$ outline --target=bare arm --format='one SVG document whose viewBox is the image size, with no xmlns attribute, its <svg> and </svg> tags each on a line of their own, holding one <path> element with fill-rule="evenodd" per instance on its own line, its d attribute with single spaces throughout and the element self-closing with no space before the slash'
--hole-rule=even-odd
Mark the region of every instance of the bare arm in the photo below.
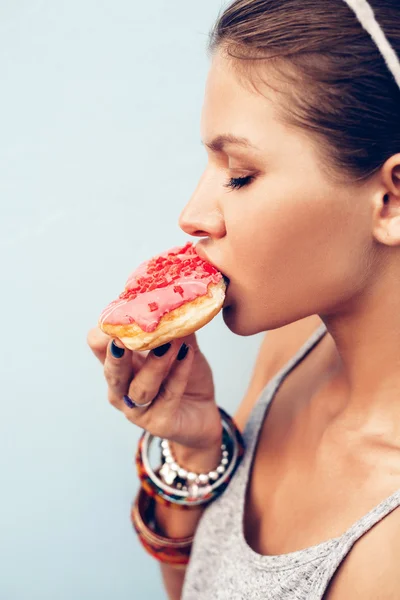
<svg viewBox="0 0 400 600">
<path fill-rule="evenodd" d="M 193 535 L 204 509 L 200 507 L 189 511 L 181 511 L 157 504 L 155 511 L 155 517 L 157 526 L 161 533 L 170 538 L 183 537 L 187 537 Z M 184 448 L 178 448 L 176 444 L 173 444 L 173 450 L 179 464 L 194 472 L 206 472 L 215 469 L 220 460 L 220 441 L 218 441 L 213 449 L 212 447 L 209 452 L 195 455 L 190 453 Z M 177 568 L 160 563 L 162 575 L 169 600 L 180 600 L 186 569 Z"/>
<path fill-rule="evenodd" d="M 295 352 L 321 323 L 318 316 L 314 315 L 267 333 L 263 338 L 247 391 L 234 416 L 235 422 L 242 431 L 250 413 L 260 393 L 268 381 Z M 156 508 L 156 518 L 157 524 L 161 531 L 167 537 L 184 537 L 193 535 L 204 509 L 203 508 L 182 512 L 159 505 Z M 193 471 L 207 471 L 213 469 L 219 461 L 220 455 L 219 444 L 206 455 L 189 455 L 184 448 L 179 449 L 174 444 L 174 448 L 179 463 Z M 186 569 L 178 569 L 165 565 L 161 565 L 162 576 L 169 600 L 180 600 Z"/>
<path fill-rule="evenodd" d="M 278 343 L 279 333 L 288 328 L 283 328 L 266 334 L 263 339 L 254 368 L 249 386 L 244 398 L 234 416 L 235 422 L 242 431 L 253 406 L 265 384 L 276 369 L 277 362 L 276 358 L 282 344 Z M 184 537 L 193 535 L 205 508 L 182 512 L 157 504 L 155 516 L 159 528 L 166 537 Z M 178 450 L 177 458 L 179 463 L 186 468 L 195 472 L 212 470 L 219 463 L 220 453 L 219 444 L 206 455 L 188 455 L 184 448 Z M 185 569 L 178 569 L 165 565 L 160 565 L 166 590 L 170 600 L 180 600 L 185 574 Z M 174 444 L 174 454 L 178 449 Z"/>
</svg>

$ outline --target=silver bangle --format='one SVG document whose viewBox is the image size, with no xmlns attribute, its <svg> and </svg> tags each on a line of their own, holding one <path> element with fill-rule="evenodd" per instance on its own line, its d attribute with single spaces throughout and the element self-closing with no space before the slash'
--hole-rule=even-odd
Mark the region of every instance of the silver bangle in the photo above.
<svg viewBox="0 0 400 600">
<path fill-rule="evenodd" d="M 208 483 L 203 484 L 199 481 L 189 482 L 181 487 L 173 486 L 165 481 L 160 475 L 160 471 L 155 472 L 150 464 L 149 457 L 150 446 L 154 438 L 147 430 L 143 436 L 143 442 L 141 455 L 144 468 L 147 476 L 154 487 L 162 492 L 163 497 L 174 503 L 184 505 L 188 503 L 193 506 L 200 505 L 207 502 L 211 495 L 215 495 L 215 490 L 220 487 L 224 487 L 224 484 L 229 481 L 240 460 L 239 451 L 239 444 L 235 430 L 228 422 L 222 419 L 223 431 L 223 445 L 227 446 L 222 450 L 228 452 L 228 456 L 223 456 L 221 461 L 228 458 L 228 464 L 222 464 L 218 466 L 222 467 L 218 473 L 218 478 L 213 481 L 209 474 L 194 474 L 196 478 L 202 475 L 208 476 Z M 179 470 L 181 467 L 176 463 L 177 467 L 177 474 L 179 479 Z M 176 481 L 177 477 L 175 477 L 172 483 Z M 170 465 L 171 463 L 163 463 Z"/>
</svg>

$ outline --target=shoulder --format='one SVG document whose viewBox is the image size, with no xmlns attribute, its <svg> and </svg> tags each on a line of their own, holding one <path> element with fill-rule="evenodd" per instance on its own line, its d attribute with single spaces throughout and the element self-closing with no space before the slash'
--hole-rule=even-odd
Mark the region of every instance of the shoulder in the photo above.
<svg viewBox="0 0 400 600">
<path fill-rule="evenodd" d="M 341 600 L 345 598 L 368 600 L 398 600 L 400 596 L 400 506 L 376 525 L 370 531 L 357 541 L 335 576 L 329 588 L 326 598 L 330 600 Z"/>
<path fill-rule="evenodd" d="M 268 332 L 263 336 L 256 360 L 248 389 L 235 415 L 235 420 L 239 427 L 242 429 L 259 395 L 267 383 L 290 359 L 301 347 L 323 322 L 318 315 L 313 315 Z"/>
</svg>

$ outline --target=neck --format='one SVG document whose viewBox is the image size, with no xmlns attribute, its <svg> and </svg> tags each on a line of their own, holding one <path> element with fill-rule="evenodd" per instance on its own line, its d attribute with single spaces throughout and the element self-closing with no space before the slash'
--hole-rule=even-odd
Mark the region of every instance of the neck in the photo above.
<svg viewBox="0 0 400 600">
<path fill-rule="evenodd" d="M 344 391 L 338 396 L 336 414 L 355 417 L 366 424 L 379 421 L 397 423 L 400 436 L 400 285 L 394 290 L 393 279 L 389 278 L 388 284 L 380 284 L 353 303 L 353 307 L 348 307 L 340 314 L 321 316 L 335 343 L 336 367 L 332 383 L 333 389 Z"/>
</svg>

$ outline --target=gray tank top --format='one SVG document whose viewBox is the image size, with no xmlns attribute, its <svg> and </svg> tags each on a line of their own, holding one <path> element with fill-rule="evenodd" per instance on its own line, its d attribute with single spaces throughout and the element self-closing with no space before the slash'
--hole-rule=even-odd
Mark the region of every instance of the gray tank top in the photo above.
<svg viewBox="0 0 400 600">
<path fill-rule="evenodd" d="M 186 573 L 181 600 L 321 600 L 333 576 L 356 541 L 376 524 L 400 505 L 400 489 L 359 520 L 342 535 L 305 549 L 275 556 L 258 554 L 248 545 L 244 536 L 243 525 L 245 494 L 256 443 L 266 412 L 283 380 L 323 337 L 327 330 L 323 323 L 299 350 L 265 387 L 252 410 L 243 433 L 246 449 L 244 457 L 227 489 L 220 497 L 206 508 L 198 525 L 193 545 L 191 557 Z"/>
</svg>

